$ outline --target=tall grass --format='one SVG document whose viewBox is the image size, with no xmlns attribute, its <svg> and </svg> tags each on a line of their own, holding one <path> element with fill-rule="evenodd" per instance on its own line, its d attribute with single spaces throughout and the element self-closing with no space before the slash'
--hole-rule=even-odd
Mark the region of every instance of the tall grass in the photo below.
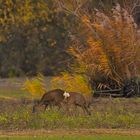
<svg viewBox="0 0 140 140">
<path fill-rule="evenodd" d="M 51 129 L 62 128 L 66 129 L 81 128 L 88 128 L 86 129 L 93 128 L 140 128 L 140 116 L 138 112 L 134 113 L 132 109 L 130 110 L 124 106 L 122 106 L 117 103 L 119 101 L 114 101 L 115 104 L 113 104 L 107 107 L 102 107 L 102 109 L 96 109 L 93 105 L 92 112 L 91 110 L 92 115 L 91 116 L 87 116 L 79 109 L 75 111 L 72 108 L 71 115 L 67 114 L 67 112 L 63 110 L 58 111 L 58 108 L 49 109 L 44 112 L 40 109 L 37 113 L 33 114 L 32 111 L 32 105 L 21 105 L 19 104 L 15 107 L 14 105 L 14 109 L 4 110 L 0 113 L 0 129 L 16 129 L 20 130 L 25 129 L 43 129 L 41 128 L 47 129 Z"/>
</svg>

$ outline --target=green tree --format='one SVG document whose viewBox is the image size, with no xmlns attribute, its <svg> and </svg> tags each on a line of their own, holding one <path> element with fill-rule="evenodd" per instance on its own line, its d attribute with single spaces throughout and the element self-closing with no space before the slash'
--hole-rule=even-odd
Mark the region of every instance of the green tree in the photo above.
<svg viewBox="0 0 140 140">
<path fill-rule="evenodd" d="M 5 1 L 0 1 L 0 41 L 1 48 L 0 49 L 1 62 L 0 73 L 1 76 L 9 76 L 32 75 L 36 75 L 36 73 L 41 72 L 45 74 L 55 74 L 65 69 L 67 63 L 67 59 L 69 59 L 69 55 L 63 50 L 67 47 L 66 43 L 67 37 L 67 33 L 65 29 L 65 15 L 57 14 L 54 8 L 51 0 L 47 1 L 37 0 L 39 1 L 29 0 L 22 1 L 16 0 L 7 0 Z"/>
</svg>

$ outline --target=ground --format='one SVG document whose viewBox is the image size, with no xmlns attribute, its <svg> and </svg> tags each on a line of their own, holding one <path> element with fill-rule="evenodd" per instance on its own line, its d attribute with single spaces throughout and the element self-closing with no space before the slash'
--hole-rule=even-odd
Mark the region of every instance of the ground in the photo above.
<svg viewBox="0 0 140 140">
<path fill-rule="evenodd" d="M 59 139 L 68 139 L 84 140 L 88 139 L 97 140 L 112 140 L 112 139 L 116 140 L 121 139 L 125 140 L 126 139 L 140 140 L 140 98 L 132 98 L 128 99 L 124 98 L 92 98 L 92 105 L 90 109 L 91 113 L 91 117 L 86 115 L 80 109 L 76 111 L 76 112 L 72 110 L 72 115 L 68 115 L 62 110 L 58 111 L 57 107 L 51 109 L 47 109 L 45 112 L 40 109 L 38 113 L 32 114 L 33 99 L 28 93 L 23 91 L 20 89 L 21 85 L 20 86 L 22 79 L 4 79 L 0 81 L 0 139 L 9 139 L 13 140 L 20 139 L 38 139 L 42 140 L 46 139 L 49 140 L 54 139 L 52 140 Z"/>
<path fill-rule="evenodd" d="M 7 136 L 27 136 L 25 135 L 30 136 L 43 136 L 47 135 L 50 136 L 48 135 L 59 136 L 64 136 L 64 135 L 68 136 L 72 135 L 71 136 L 77 135 L 75 136 L 81 136 L 90 135 L 88 136 L 95 135 L 109 135 L 116 136 L 114 135 L 123 136 L 140 136 L 140 129 L 53 129 L 55 130 L 50 129 L 50 130 L 41 129 L 39 130 L 29 130 L 15 131 L 17 130 L 12 131 L 8 130 L 10 131 L 1 130 L 0 132 L 0 136 L 2 137 Z"/>
<path fill-rule="evenodd" d="M 49 140 L 123 140 L 131 140 L 131 139 L 135 140 L 139 140 L 140 138 L 140 131 L 139 129 L 135 130 L 117 129 L 119 130 L 109 129 L 78 129 L 68 130 L 60 129 L 56 129 L 54 130 L 33 130 L 15 131 L 0 131 L 0 140 L 17 140 L 21 139 L 26 140 L 26 139 Z"/>
</svg>

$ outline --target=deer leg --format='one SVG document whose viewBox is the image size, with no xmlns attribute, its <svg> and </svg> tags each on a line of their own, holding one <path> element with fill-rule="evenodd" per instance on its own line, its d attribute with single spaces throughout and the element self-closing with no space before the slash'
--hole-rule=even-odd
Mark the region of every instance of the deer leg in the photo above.
<svg viewBox="0 0 140 140">
<path fill-rule="evenodd" d="M 44 110 L 45 112 L 48 106 L 48 104 L 45 104 Z"/>
<path fill-rule="evenodd" d="M 32 111 L 32 113 L 35 113 L 36 112 L 38 107 L 42 105 L 44 105 L 40 102 L 36 102 L 38 103 L 34 104 Z"/>
<path fill-rule="evenodd" d="M 74 107 L 74 114 L 76 117 L 79 113 L 78 110 L 78 106 L 76 104 Z"/>
<path fill-rule="evenodd" d="M 36 111 L 36 105 L 34 105 L 32 111 L 32 113 L 35 113 Z"/>
<path fill-rule="evenodd" d="M 91 115 L 91 113 L 86 106 L 84 107 L 88 115 Z"/>
<path fill-rule="evenodd" d="M 68 116 L 71 115 L 71 111 L 70 108 L 71 110 L 71 105 L 67 103 L 66 104 L 66 112 Z"/>
<path fill-rule="evenodd" d="M 70 111 L 69 106 L 70 105 L 66 104 L 66 109 L 67 115 L 70 115 Z"/>
<path fill-rule="evenodd" d="M 91 114 L 87 107 L 85 106 L 81 106 L 84 111 L 84 113 L 85 111 L 87 115 L 91 115 Z"/>
<path fill-rule="evenodd" d="M 58 107 L 59 112 L 62 107 L 62 104 L 60 103 L 57 105 Z"/>
</svg>

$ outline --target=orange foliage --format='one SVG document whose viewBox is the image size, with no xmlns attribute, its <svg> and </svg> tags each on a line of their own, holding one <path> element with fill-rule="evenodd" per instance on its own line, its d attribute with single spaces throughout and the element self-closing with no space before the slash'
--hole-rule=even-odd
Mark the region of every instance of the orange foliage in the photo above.
<svg viewBox="0 0 140 140">
<path fill-rule="evenodd" d="M 52 89 L 57 88 L 62 88 L 63 90 L 74 92 L 79 92 L 87 96 L 88 94 L 88 96 L 91 95 L 92 91 L 91 87 L 90 87 L 86 78 L 80 75 L 71 75 L 68 73 L 62 73 L 61 76 L 53 77 L 51 81 Z"/>
<path fill-rule="evenodd" d="M 96 13 L 93 17 L 89 15 L 87 16 L 85 15 L 81 17 L 81 19 L 85 27 L 86 28 L 82 30 L 88 30 L 88 35 L 84 35 L 87 37 L 86 38 L 87 47 L 77 47 L 78 45 L 80 46 L 81 44 L 76 43 L 76 47 L 71 47 L 70 52 L 72 54 L 76 57 L 76 63 L 78 63 L 78 68 L 75 70 L 79 71 L 79 73 L 83 72 L 94 80 L 96 81 L 99 77 L 103 77 L 107 80 L 113 81 L 118 86 L 120 86 L 125 79 L 130 78 L 136 76 L 140 74 L 139 65 L 140 67 L 140 54 L 139 56 L 140 48 L 140 43 L 138 30 L 136 25 L 131 15 L 130 16 L 126 10 L 121 8 L 118 4 L 115 9 L 112 10 L 112 14 L 111 16 L 99 11 L 96 11 Z"/>
</svg>

